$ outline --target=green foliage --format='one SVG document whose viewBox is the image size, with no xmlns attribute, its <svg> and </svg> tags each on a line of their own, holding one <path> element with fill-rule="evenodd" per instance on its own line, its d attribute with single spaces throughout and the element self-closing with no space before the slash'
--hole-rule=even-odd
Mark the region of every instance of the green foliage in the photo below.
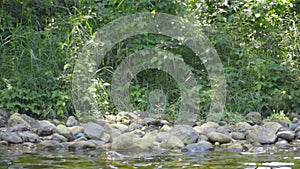
<svg viewBox="0 0 300 169">
<path fill-rule="evenodd" d="M 267 117 L 271 120 L 279 120 L 287 122 L 291 122 L 289 118 L 290 117 L 287 117 L 285 113 L 283 112 L 285 111 L 279 111 L 281 112 L 271 114 L 271 116 Z"/>
<path fill-rule="evenodd" d="M 199 26 L 215 47 L 223 63 L 226 75 L 227 85 L 227 104 L 224 119 L 235 119 L 242 120 L 241 116 L 250 111 L 260 111 L 266 116 L 283 116 L 283 113 L 275 114 L 281 112 L 300 111 L 299 65 L 300 45 L 299 0 L 267 0 L 215 1 L 211 0 L 201 1 L 166 0 L 162 1 L 146 0 L 136 0 L 128 1 L 120 0 L 88 1 L 76 0 L 67 1 L 51 0 L 29 0 L 21 1 L 0 1 L 0 70 L 1 74 L 0 85 L 0 106 L 12 110 L 38 117 L 63 117 L 74 113 L 70 92 L 74 62 L 77 58 L 81 48 L 94 34 L 100 28 L 111 21 L 125 15 L 141 12 L 161 12 L 181 16 Z M 100 67 L 110 67 L 109 71 L 100 71 L 93 80 L 94 99 L 98 102 L 99 114 L 115 113 L 116 109 L 112 103 L 109 93 L 112 74 L 124 58 L 137 51 L 156 47 L 167 50 L 175 55 L 171 58 L 155 58 L 151 61 L 159 64 L 172 59 L 181 59 L 190 66 L 199 86 L 199 99 L 194 101 L 199 104 L 199 114 L 201 118 L 205 117 L 210 107 L 211 86 L 203 64 L 188 47 L 179 44 L 176 40 L 161 35 L 145 34 L 129 38 L 117 44 L 108 52 Z M 130 83 L 130 99 L 136 109 L 149 110 L 149 94 L 156 89 L 164 91 L 167 100 L 166 111 L 166 119 L 177 119 L 180 103 L 180 88 L 175 80 L 169 75 L 161 70 L 149 69 L 139 73 Z"/>
</svg>

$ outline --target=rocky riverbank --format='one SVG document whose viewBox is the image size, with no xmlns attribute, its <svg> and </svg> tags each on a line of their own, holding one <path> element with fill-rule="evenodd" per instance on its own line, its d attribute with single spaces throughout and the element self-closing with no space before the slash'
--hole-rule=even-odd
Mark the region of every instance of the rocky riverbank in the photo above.
<svg viewBox="0 0 300 169">
<path fill-rule="evenodd" d="M 146 154 L 161 153 L 169 150 L 180 151 L 186 153 L 208 153 L 211 151 L 222 151 L 235 152 L 243 154 L 254 153 L 261 153 L 269 150 L 274 151 L 287 150 L 296 151 L 300 145 L 300 125 L 296 119 L 293 123 L 288 123 L 281 121 L 273 121 L 263 120 L 260 113 L 254 112 L 247 114 L 247 122 L 241 122 L 233 124 L 229 124 L 225 122 L 206 122 L 204 123 L 196 122 L 192 125 L 180 124 L 170 124 L 168 121 L 147 117 L 147 114 L 140 112 L 122 112 L 117 116 L 112 116 L 108 119 L 94 119 L 88 122 L 80 122 L 71 115 L 66 122 L 62 122 L 55 120 L 36 120 L 26 115 L 16 113 L 10 116 L 6 110 L 0 110 L 0 147 L 9 147 L 16 146 L 24 148 L 31 151 L 79 151 L 98 150 L 123 154 Z"/>
</svg>

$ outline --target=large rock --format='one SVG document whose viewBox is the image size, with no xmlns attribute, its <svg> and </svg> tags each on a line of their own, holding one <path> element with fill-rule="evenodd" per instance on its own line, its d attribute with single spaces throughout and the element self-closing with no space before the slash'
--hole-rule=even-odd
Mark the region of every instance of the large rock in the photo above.
<svg viewBox="0 0 300 169">
<path fill-rule="evenodd" d="M 51 140 L 61 143 L 62 142 L 67 142 L 67 138 L 57 133 L 55 133 L 51 136 Z"/>
<path fill-rule="evenodd" d="M 239 143 L 230 143 L 227 148 L 228 153 L 229 152 L 232 152 L 239 153 L 243 151 L 243 146 Z"/>
<path fill-rule="evenodd" d="M 12 127 L 18 124 L 24 124 L 26 127 L 31 128 L 32 128 L 32 125 L 24 119 L 23 120 L 23 116 L 22 115 L 18 113 L 14 113 L 13 116 L 12 114 L 8 120 L 8 127 Z"/>
<path fill-rule="evenodd" d="M 262 117 L 260 113 L 258 112 L 251 112 L 246 115 L 246 119 L 250 122 L 254 123 L 255 124 L 261 124 L 262 120 Z"/>
<path fill-rule="evenodd" d="M 232 141 L 232 138 L 229 136 L 225 134 L 216 132 L 213 132 L 209 134 L 208 137 L 209 141 L 213 142 L 214 144 L 215 142 L 222 143 L 228 143 Z"/>
<path fill-rule="evenodd" d="M 184 143 L 181 140 L 181 139 L 176 136 L 171 135 L 169 132 L 161 132 L 157 134 L 156 142 L 157 141 L 161 143 L 160 146 L 163 148 L 167 149 L 180 148 L 184 147 Z"/>
<path fill-rule="evenodd" d="M 100 125 L 96 123 L 90 122 L 89 122 L 85 128 L 84 131 L 85 135 L 86 133 L 87 138 L 99 140 L 101 139 L 104 132 L 104 128 Z"/>
<path fill-rule="evenodd" d="M 182 149 L 183 152 L 194 153 L 206 153 L 213 149 L 213 145 L 209 142 L 205 141 L 199 141 L 201 142 L 190 144 L 189 144 Z"/>
<path fill-rule="evenodd" d="M 252 130 L 250 130 L 246 132 L 246 138 L 249 142 L 254 143 L 268 144 L 272 144 L 277 140 L 277 136 L 276 134 L 281 127 L 282 127 L 279 123 L 275 122 L 268 122 L 263 125 L 264 126 L 259 126 Z"/>
<path fill-rule="evenodd" d="M 20 137 L 21 137 L 24 142 L 39 143 L 41 140 L 38 135 L 29 131 L 25 131 L 27 132 L 22 132 L 18 133 Z"/>
<path fill-rule="evenodd" d="M 192 128 L 191 126 L 187 125 L 176 125 L 171 129 L 170 133 L 175 136 L 176 136 L 181 139 L 184 144 L 188 144 L 195 143 L 197 140 L 199 136 L 199 133 Z"/>
<path fill-rule="evenodd" d="M 64 125 L 60 124 L 55 128 L 55 133 L 57 133 L 65 137 L 70 141 L 75 139 L 75 137 L 70 129 Z"/>
<path fill-rule="evenodd" d="M 4 132 L 2 136 L 1 136 L 3 140 L 7 141 L 9 143 L 16 144 L 23 143 L 23 139 L 15 132 L 6 132 L 5 134 Z"/>
<path fill-rule="evenodd" d="M 96 149 L 97 146 L 94 143 L 86 141 L 80 140 L 82 141 L 79 141 L 73 142 L 69 144 L 68 149 L 70 151 L 75 151 L 87 149 Z"/>
<path fill-rule="evenodd" d="M 292 141 L 295 137 L 295 132 L 293 131 L 280 131 L 277 133 L 277 137 L 280 138 L 284 139 L 288 141 Z"/>
<path fill-rule="evenodd" d="M 79 123 L 78 122 L 74 116 L 69 116 L 68 120 L 67 118 L 66 126 L 68 127 L 77 126 Z"/>
<path fill-rule="evenodd" d="M 150 149 L 151 149 L 152 144 L 148 142 L 142 142 L 142 139 L 134 134 L 132 133 L 125 133 L 123 134 L 122 134 L 113 139 L 111 146 L 111 149 L 115 151 L 124 152 L 130 151 L 131 152 L 137 152 L 144 151 Z"/>
<path fill-rule="evenodd" d="M 216 130 L 219 126 L 219 124 L 215 122 L 207 122 L 205 123 L 200 126 L 195 126 L 194 128 L 199 134 L 203 134 L 207 136 L 209 134 L 212 132 L 215 132 Z"/>
<path fill-rule="evenodd" d="M 235 124 L 235 129 L 238 133 L 239 132 L 243 133 L 251 129 L 252 128 L 250 124 L 245 122 L 239 122 Z"/>
<path fill-rule="evenodd" d="M 63 145 L 56 141 L 48 140 L 47 141 L 43 141 L 36 146 L 41 150 L 48 151 L 59 150 L 63 148 Z"/>
<path fill-rule="evenodd" d="M 37 129 L 37 133 L 42 136 L 47 136 L 53 134 L 55 127 L 55 125 L 50 122 L 46 120 L 41 120 L 43 121 L 38 121 L 39 127 Z"/>
</svg>

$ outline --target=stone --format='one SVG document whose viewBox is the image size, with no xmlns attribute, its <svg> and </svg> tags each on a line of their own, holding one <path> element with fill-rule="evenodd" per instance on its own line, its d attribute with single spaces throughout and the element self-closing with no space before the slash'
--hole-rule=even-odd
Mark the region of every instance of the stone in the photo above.
<svg viewBox="0 0 300 169">
<path fill-rule="evenodd" d="M 88 140 L 86 141 L 94 144 L 94 145 L 98 146 L 102 146 L 106 143 L 103 141 L 99 140 L 95 140 L 91 139 L 93 140 Z"/>
<path fill-rule="evenodd" d="M 68 150 L 71 151 L 75 151 L 87 149 L 96 149 L 97 146 L 93 143 L 91 142 L 80 140 L 82 141 L 77 141 L 70 144 L 69 143 Z"/>
<path fill-rule="evenodd" d="M 214 122 L 207 122 L 205 123 L 200 126 L 195 126 L 194 129 L 195 130 L 200 134 L 202 134 L 206 135 L 206 136 L 212 132 L 215 132 L 217 128 L 219 125 L 218 123 Z"/>
<path fill-rule="evenodd" d="M 150 118 L 151 117 L 148 117 L 144 118 L 144 123 L 148 125 L 162 126 L 164 124 L 162 124 L 160 119 Z"/>
<path fill-rule="evenodd" d="M 204 135 L 200 134 L 198 138 L 198 142 L 203 141 L 208 141 L 208 137 Z"/>
<path fill-rule="evenodd" d="M 57 133 L 54 133 L 51 138 L 51 140 L 61 143 L 62 142 L 67 142 L 68 141 L 67 138 Z"/>
<path fill-rule="evenodd" d="M 211 141 L 213 143 L 217 142 L 222 144 L 223 143 L 228 143 L 232 141 L 232 138 L 229 136 L 225 134 L 216 132 L 213 132 L 209 134 L 208 137 L 209 141 Z"/>
<path fill-rule="evenodd" d="M 295 132 L 293 131 L 280 131 L 277 133 L 277 137 L 280 138 L 284 139 L 288 141 L 292 141 L 295 137 Z"/>
<path fill-rule="evenodd" d="M 273 144 L 277 140 L 277 136 L 276 134 L 282 126 L 278 123 L 276 122 L 268 122 L 263 125 L 264 126 L 259 126 L 252 130 L 247 131 L 246 134 L 246 138 L 249 142 L 253 143 L 268 144 Z"/>
<path fill-rule="evenodd" d="M 111 124 L 110 126 L 113 128 L 117 129 L 123 133 L 127 131 L 128 130 L 128 126 L 120 123 L 116 123 L 118 124 Z"/>
<path fill-rule="evenodd" d="M 31 128 L 32 128 L 31 124 L 25 120 L 23 119 L 22 115 L 18 113 L 14 113 L 13 116 L 12 114 L 8 120 L 8 127 L 12 127 L 18 124 L 24 124 L 26 127 Z"/>
<path fill-rule="evenodd" d="M 187 125 L 173 125 L 175 126 L 171 129 L 170 133 L 175 136 L 176 136 L 181 139 L 184 144 L 188 144 L 195 143 L 197 140 L 199 136 L 199 133 L 192 128 L 191 126 Z"/>
<path fill-rule="evenodd" d="M 138 152 L 151 151 L 153 148 L 154 144 L 153 140 L 151 140 L 143 139 L 139 137 L 132 133 L 124 133 L 113 139 L 111 146 L 111 148 L 113 151 L 124 152 L 124 153 L 129 152 Z"/>
<path fill-rule="evenodd" d="M 236 140 L 245 140 L 245 138 L 246 138 L 244 133 L 238 132 L 233 132 L 232 134 L 231 132 L 231 137 Z"/>
<path fill-rule="evenodd" d="M 39 127 L 38 126 L 37 131 L 38 135 L 43 136 L 47 136 L 53 134 L 55 127 L 55 125 L 50 122 L 46 120 L 41 120 L 43 121 L 38 121 Z"/>
<path fill-rule="evenodd" d="M 206 141 L 199 141 L 201 142 L 186 145 L 182 150 L 183 152 L 194 153 L 205 153 L 209 152 L 213 149 L 213 145 L 210 142 Z"/>
<path fill-rule="evenodd" d="M 84 132 L 84 128 L 81 126 L 71 126 L 73 127 L 69 127 L 69 128 L 73 134 L 75 136 L 79 134 L 79 133 L 83 133 Z"/>
<path fill-rule="evenodd" d="M 181 140 L 181 139 L 176 136 L 171 135 L 169 132 L 160 132 L 157 134 L 156 141 L 157 141 L 161 143 L 160 146 L 163 148 L 167 149 L 180 148 L 184 147 L 184 143 Z"/>
<path fill-rule="evenodd" d="M 131 123 L 128 128 L 127 130 L 129 131 L 133 131 L 139 129 L 140 129 L 144 126 L 138 123 L 134 123 L 136 122 L 132 123 Z"/>
<path fill-rule="evenodd" d="M 63 148 L 63 145 L 56 141 L 48 140 L 40 142 L 37 146 L 40 150 L 47 151 L 59 150 Z"/>
<path fill-rule="evenodd" d="M 226 126 L 220 126 L 216 128 L 215 132 L 226 134 L 228 135 L 230 132 L 229 128 Z"/>
<path fill-rule="evenodd" d="M 239 143 L 230 143 L 228 147 L 227 146 L 227 151 L 230 152 L 239 153 L 243 151 L 243 146 Z"/>
<path fill-rule="evenodd" d="M 257 112 L 251 112 L 247 114 L 246 117 L 247 120 L 253 122 L 255 124 L 259 124 L 257 125 L 261 124 L 262 120 L 262 118 L 261 113 Z"/>
<path fill-rule="evenodd" d="M 101 138 L 104 132 L 104 128 L 100 125 L 96 123 L 90 122 L 89 122 L 84 130 L 84 132 L 87 138 L 99 140 L 101 140 Z"/>
<path fill-rule="evenodd" d="M 9 120 L 9 112 L 5 109 L 0 109 L 0 127 L 5 127 L 7 124 L 8 118 Z"/>
<path fill-rule="evenodd" d="M 2 139 L 3 139 L 9 143 L 14 144 L 16 144 L 23 143 L 23 139 L 15 132 L 7 132 L 3 133 L 2 137 L 1 135 Z"/>
<path fill-rule="evenodd" d="M 170 131 L 172 129 L 169 125 L 165 124 L 166 125 L 163 125 L 160 129 L 161 132 Z"/>
<path fill-rule="evenodd" d="M 75 126 L 79 125 L 79 124 L 75 117 L 73 116 L 69 116 L 66 123 L 66 126 L 69 127 Z"/>
<path fill-rule="evenodd" d="M 252 128 L 250 124 L 245 122 L 239 122 L 235 124 L 235 131 L 239 132 L 244 133 Z"/>
<path fill-rule="evenodd" d="M 70 129 L 64 125 L 60 124 L 57 126 L 56 125 L 55 132 L 56 133 L 57 133 L 65 137 L 70 141 L 74 140 L 75 138 L 75 137 Z"/>
<path fill-rule="evenodd" d="M 101 140 L 105 142 L 106 143 L 110 141 L 111 137 L 109 134 L 105 133 L 104 132 L 100 139 Z"/>
<path fill-rule="evenodd" d="M 20 137 L 21 137 L 24 142 L 38 143 L 42 141 L 41 140 L 38 135 L 29 131 L 24 131 L 26 132 L 20 132 L 18 133 Z"/>
<path fill-rule="evenodd" d="M 9 131 L 12 132 L 17 132 L 30 131 L 30 128 L 29 128 L 23 124 L 17 124 L 11 127 L 9 127 Z"/>
</svg>

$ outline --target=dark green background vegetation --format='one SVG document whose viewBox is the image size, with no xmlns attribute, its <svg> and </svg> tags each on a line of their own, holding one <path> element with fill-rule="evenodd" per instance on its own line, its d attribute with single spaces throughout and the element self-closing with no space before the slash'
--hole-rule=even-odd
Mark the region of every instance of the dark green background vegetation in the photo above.
<svg viewBox="0 0 300 169">
<path fill-rule="evenodd" d="M 0 107 L 6 108 L 14 112 L 25 113 L 35 117 L 44 118 L 62 118 L 71 114 L 80 115 L 75 113 L 72 103 L 71 90 L 71 83 L 74 64 L 82 46 L 99 29 L 106 24 L 120 17 L 139 12 L 161 12 L 179 16 L 199 26 L 215 47 L 221 59 L 226 72 L 227 88 L 227 101 L 224 119 L 235 119 L 250 111 L 259 111 L 265 116 L 282 112 L 287 113 L 294 111 L 300 111 L 300 58 L 300 0 L 223 0 L 219 1 L 207 0 L 67 0 L 0 0 Z M 169 50 L 183 58 L 185 62 L 191 66 L 201 88 L 198 101 L 200 110 L 199 115 L 204 118 L 210 106 L 210 86 L 205 69 L 201 62 L 189 48 L 180 45 L 170 38 L 159 35 L 148 34 L 130 38 L 118 44 L 107 54 L 95 79 L 95 97 L 99 102 L 99 109 L 103 115 L 107 112 L 112 114 L 116 111 L 109 97 L 109 86 L 112 73 L 125 57 L 144 48 L 158 47 Z M 148 96 L 152 89 L 163 89 L 168 101 L 166 118 L 174 118 L 180 104 L 179 90 L 175 81 L 166 73 L 156 70 L 147 70 L 138 74 L 130 86 L 130 98 L 137 109 L 149 109 Z"/>
</svg>

